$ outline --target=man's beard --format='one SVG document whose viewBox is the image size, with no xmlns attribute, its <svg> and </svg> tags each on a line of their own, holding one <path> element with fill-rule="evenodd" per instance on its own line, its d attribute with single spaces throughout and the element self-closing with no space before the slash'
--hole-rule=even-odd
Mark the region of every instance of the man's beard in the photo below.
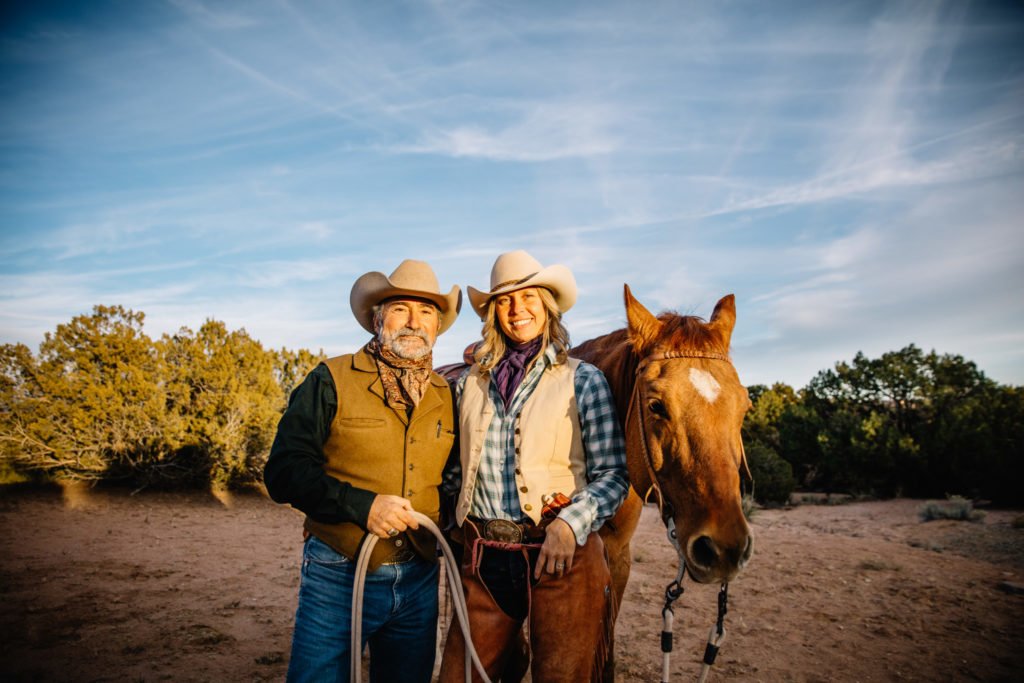
<svg viewBox="0 0 1024 683">
<path fill-rule="evenodd" d="M 388 349 L 397 356 L 406 360 L 420 360 L 432 351 L 432 344 L 427 334 L 421 330 L 415 330 L 405 327 L 391 333 L 381 330 L 380 335 L 380 342 L 381 346 Z M 406 337 L 416 337 L 422 340 L 424 344 L 418 344 Z"/>
</svg>

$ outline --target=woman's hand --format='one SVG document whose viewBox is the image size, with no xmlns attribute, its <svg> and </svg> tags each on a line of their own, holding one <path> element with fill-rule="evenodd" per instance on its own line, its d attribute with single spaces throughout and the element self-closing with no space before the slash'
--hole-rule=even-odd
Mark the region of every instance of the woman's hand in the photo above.
<svg viewBox="0 0 1024 683">
<path fill-rule="evenodd" d="M 418 529 L 419 525 L 410 513 L 414 511 L 411 502 L 398 496 L 378 494 L 374 499 L 367 518 L 367 530 L 383 539 L 395 536 L 409 528 Z"/>
<path fill-rule="evenodd" d="M 546 527 L 546 536 L 537 560 L 534 573 L 534 579 L 539 580 L 543 571 L 561 576 L 568 572 L 571 568 L 576 546 L 576 540 L 574 532 L 567 522 L 561 519 L 555 519 Z"/>
</svg>

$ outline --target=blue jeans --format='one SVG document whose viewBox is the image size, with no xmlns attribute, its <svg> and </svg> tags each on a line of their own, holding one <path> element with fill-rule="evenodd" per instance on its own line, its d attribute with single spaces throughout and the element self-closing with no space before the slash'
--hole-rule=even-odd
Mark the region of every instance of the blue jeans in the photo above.
<svg viewBox="0 0 1024 683">
<path fill-rule="evenodd" d="M 370 680 L 375 683 L 430 683 L 435 657 L 438 602 L 438 565 L 417 558 L 405 563 L 382 566 L 367 575 L 364 595 L 362 631 L 363 646 L 370 645 Z M 287 681 L 295 683 L 345 683 L 349 682 L 352 592 L 355 564 L 315 537 L 309 537 L 304 546 L 301 581 Z"/>
</svg>

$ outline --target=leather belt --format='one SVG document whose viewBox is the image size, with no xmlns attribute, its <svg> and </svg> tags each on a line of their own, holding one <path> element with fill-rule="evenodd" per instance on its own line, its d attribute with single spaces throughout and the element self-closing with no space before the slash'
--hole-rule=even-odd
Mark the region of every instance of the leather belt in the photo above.
<svg viewBox="0 0 1024 683">
<path fill-rule="evenodd" d="M 488 520 L 472 517 L 468 517 L 477 529 L 480 537 L 486 540 L 503 543 L 520 544 L 526 542 L 542 540 L 545 534 L 544 529 L 531 524 L 524 524 L 502 519 L 494 519 Z"/>
<path fill-rule="evenodd" d="M 382 562 L 383 565 L 394 565 L 406 563 L 414 559 L 417 555 L 413 550 L 406 548 L 399 550 L 390 558 Z"/>
</svg>

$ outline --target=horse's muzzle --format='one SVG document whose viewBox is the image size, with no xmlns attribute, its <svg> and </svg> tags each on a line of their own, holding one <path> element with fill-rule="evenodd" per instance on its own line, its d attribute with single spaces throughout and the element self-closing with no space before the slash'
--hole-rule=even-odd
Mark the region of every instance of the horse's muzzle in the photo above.
<svg viewBox="0 0 1024 683">
<path fill-rule="evenodd" d="M 753 549 L 753 537 L 748 532 L 738 545 L 724 547 L 718 543 L 709 535 L 703 534 L 695 536 L 688 544 L 686 550 L 686 559 L 690 576 L 701 583 L 729 581 L 742 570 L 751 557 Z"/>
</svg>

